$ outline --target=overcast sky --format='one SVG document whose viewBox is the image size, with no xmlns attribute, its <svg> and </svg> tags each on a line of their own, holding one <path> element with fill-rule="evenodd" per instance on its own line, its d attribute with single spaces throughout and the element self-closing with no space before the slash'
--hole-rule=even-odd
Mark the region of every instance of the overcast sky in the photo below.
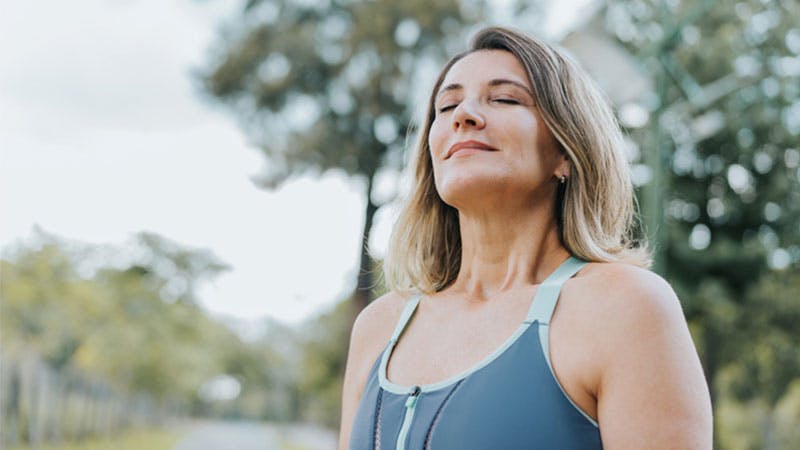
<svg viewBox="0 0 800 450">
<path fill-rule="evenodd" d="M 122 244 L 138 231 L 151 231 L 188 246 L 208 248 L 234 268 L 200 291 L 201 304 L 211 312 L 249 320 L 266 316 L 295 323 L 340 299 L 353 288 L 358 258 L 363 205 L 360 185 L 340 175 L 298 179 L 273 192 L 257 189 L 248 178 L 259 172 L 264 160 L 256 149 L 249 146 L 231 116 L 202 99 L 190 72 L 203 64 L 220 23 L 240 11 L 237 0 L 84 0 L 73 2 L 31 0 L 4 3 L 0 20 L 4 38 L 0 40 L 0 246 L 30 236 L 34 224 L 61 237 L 92 243 Z M 377 223 L 375 246 L 380 253 L 391 225 L 385 212 Z M 555 14 L 562 22 L 568 14 Z"/>
</svg>

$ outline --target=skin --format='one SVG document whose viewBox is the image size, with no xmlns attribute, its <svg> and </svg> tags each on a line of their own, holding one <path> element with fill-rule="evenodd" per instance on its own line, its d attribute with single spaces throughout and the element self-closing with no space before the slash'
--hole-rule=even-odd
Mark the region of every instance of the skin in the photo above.
<svg viewBox="0 0 800 450">
<path fill-rule="evenodd" d="M 463 247 L 460 271 L 455 281 L 443 291 L 424 297 L 390 358 L 387 378 L 400 385 L 421 385 L 440 381 L 472 367 L 500 346 L 524 319 L 538 285 L 570 255 L 558 239 L 553 202 L 560 176 L 569 176 L 569 162 L 558 151 L 553 138 L 537 112 L 523 68 L 511 53 L 495 50 L 473 52 L 457 62 L 448 73 L 435 100 L 436 117 L 428 137 L 437 189 L 444 201 L 458 209 Z M 557 379 L 574 403 L 598 422 L 605 449 L 711 449 L 711 408 L 706 382 L 679 303 L 668 283 L 650 271 L 619 263 L 590 263 L 564 284 L 551 325 L 550 356 Z M 370 369 L 389 340 L 406 298 L 391 292 L 371 303 L 358 317 L 353 328 L 344 385 L 340 450 L 348 447 L 353 420 Z M 469 149 L 448 155 L 453 144 L 470 140 L 480 141 L 493 149 Z"/>
</svg>

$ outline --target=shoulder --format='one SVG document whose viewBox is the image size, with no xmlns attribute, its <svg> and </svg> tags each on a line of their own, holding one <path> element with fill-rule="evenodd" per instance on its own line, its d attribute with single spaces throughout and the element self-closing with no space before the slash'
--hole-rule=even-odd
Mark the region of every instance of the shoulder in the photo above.
<svg viewBox="0 0 800 450">
<path fill-rule="evenodd" d="M 684 322 L 683 313 L 679 300 L 669 283 L 660 276 L 649 270 L 623 263 L 591 263 L 584 268 L 569 286 L 570 291 L 575 295 L 585 299 L 593 314 L 599 314 L 618 323 L 624 322 L 645 325 L 654 321 L 670 320 L 680 323 Z"/>
<path fill-rule="evenodd" d="M 592 336 L 592 346 L 597 355 L 602 356 L 599 362 L 613 365 L 620 356 L 619 350 L 626 349 L 629 353 L 658 351 L 658 346 L 673 345 L 675 336 L 681 336 L 685 342 L 692 343 L 681 304 L 669 283 L 660 276 L 649 270 L 627 264 L 615 263 L 593 263 L 588 265 L 572 281 L 565 291 L 581 307 L 570 309 L 576 314 L 583 316 L 581 323 L 585 324 L 587 335 Z"/>
<path fill-rule="evenodd" d="M 373 301 L 359 313 L 353 325 L 350 340 L 350 347 L 348 353 L 342 395 L 342 410 L 339 448 L 348 448 L 353 421 L 371 368 L 388 342 L 408 297 L 395 292 L 390 292 Z"/>
<path fill-rule="evenodd" d="M 586 317 L 585 340 L 598 362 L 598 413 L 606 445 L 623 448 L 672 448 L 710 448 L 710 401 L 702 369 L 679 300 L 670 286 L 663 278 L 648 270 L 625 264 L 609 263 L 588 264 L 572 281 L 571 291 L 582 307 L 573 309 Z M 677 434 L 681 436 L 680 444 L 674 439 Z"/>
<path fill-rule="evenodd" d="M 688 330 L 680 303 L 670 285 L 660 276 L 646 269 L 624 263 L 589 263 L 563 285 L 555 319 L 562 324 L 553 330 L 560 333 L 562 341 L 568 340 L 583 351 L 591 363 L 584 376 L 591 391 L 596 393 L 600 388 L 601 381 L 618 367 L 623 367 L 627 364 L 620 357 L 656 352 L 660 346 L 671 343 L 673 335 L 688 336 Z"/>
<path fill-rule="evenodd" d="M 352 327 L 348 357 L 348 364 L 360 386 L 366 378 L 373 364 L 387 344 L 409 296 L 394 292 L 390 292 L 373 301 L 359 313 Z"/>
<path fill-rule="evenodd" d="M 649 270 L 629 264 L 597 262 L 589 264 L 581 270 L 575 279 L 593 288 L 603 287 L 620 290 L 620 295 L 631 291 L 635 294 L 665 294 L 673 292 L 668 283 L 659 275 Z"/>
<path fill-rule="evenodd" d="M 671 286 L 660 276 L 646 269 L 622 263 L 591 263 L 564 285 L 562 293 L 564 321 L 576 336 L 580 338 L 595 363 L 595 381 L 613 374 L 617 368 L 628 366 L 625 358 L 641 358 L 664 351 L 679 342 L 684 353 L 695 353 L 681 305 Z"/>
<path fill-rule="evenodd" d="M 387 343 L 391 336 L 394 326 L 399 318 L 409 296 L 394 292 L 390 292 L 374 300 L 358 314 L 353 326 L 351 342 L 360 342 L 366 345 L 371 342 L 380 343 L 381 348 Z"/>
</svg>

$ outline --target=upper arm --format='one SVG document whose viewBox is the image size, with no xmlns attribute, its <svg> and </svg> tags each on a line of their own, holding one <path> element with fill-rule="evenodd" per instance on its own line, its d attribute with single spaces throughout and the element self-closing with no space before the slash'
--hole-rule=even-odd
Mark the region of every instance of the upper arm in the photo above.
<svg viewBox="0 0 800 450">
<path fill-rule="evenodd" d="M 656 275 L 646 271 L 635 269 L 616 282 L 620 293 L 616 299 L 609 301 L 609 320 L 614 322 L 602 338 L 605 350 L 598 392 L 598 417 L 604 448 L 611 450 L 628 449 L 712 449 L 712 425 L 710 397 L 701 366 L 677 297 L 667 283 Z"/>
<path fill-rule="evenodd" d="M 376 359 L 391 337 L 392 330 L 402 308 L 402 299 L 397 293 L 388 293 L 369 304 L 357 317 L 352 328 L 345 372 L 342 397 L 342 409 L 339 439 L 339 450 L 348 449 L 353 420 L 370 370 Z"/>
</svg>

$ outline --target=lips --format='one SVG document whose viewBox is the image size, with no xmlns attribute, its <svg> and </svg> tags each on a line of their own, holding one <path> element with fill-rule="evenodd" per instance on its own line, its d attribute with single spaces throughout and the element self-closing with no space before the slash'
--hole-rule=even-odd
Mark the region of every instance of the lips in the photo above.
<svg viewBox="0 0 800 450">
<path fill-rule="evenodd" d="M 469 149 L 474 149 L 484 151 L 497 151 L 497 149 L 486 144 L 482 142 L 474 140 L 470 140 L 466 141 L 458 142 L 450 147 L 445 157 L 446 160 L 456 153 L 462 150 Z"/>
</svg>

